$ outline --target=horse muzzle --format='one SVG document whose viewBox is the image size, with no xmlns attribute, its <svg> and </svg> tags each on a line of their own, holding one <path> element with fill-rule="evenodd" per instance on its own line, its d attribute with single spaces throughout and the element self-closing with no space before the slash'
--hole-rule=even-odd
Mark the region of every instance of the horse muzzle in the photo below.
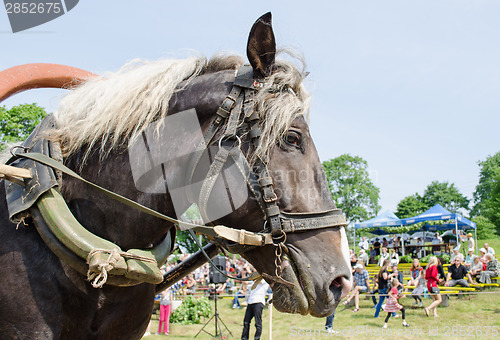
<svg viewBox="0 0 500 340">
<path fill-rule="evenodd" d="M 273 289 L 273 298 L 275 307 L 280 311 L 305 315 L 310 314 L 317 317 L 328 316 L 334 311 L 340 300 L 348 294 L 352 287 L 352 282 L 350 266 L 347 258 L 348 250 L 344 227 L 335 227 L 320 236 L 315 231 L 307 232 L 311 235 L 303 234 L 287 243 L 287 252 L 282 261 L 282 277 L 285 282 L 276 281 L 269 282 Z"/>
</svg>

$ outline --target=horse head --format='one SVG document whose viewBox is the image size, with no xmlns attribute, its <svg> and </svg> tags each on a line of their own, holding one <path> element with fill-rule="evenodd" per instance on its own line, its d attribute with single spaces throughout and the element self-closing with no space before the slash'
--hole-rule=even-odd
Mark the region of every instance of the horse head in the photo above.
<svg viewBox="0 0 500 340">
<path fill-rule="evenodd" d="M 323 218 L 327 212 L 335 211 L 335 205 L 331 197 L 324 172 L 308 128 L 307 120 L 308 102 L 309 97 L 302 84 L 305 73 L 290 64 L 275 59 L 276 50 L 270 12 L 257 20 L 251 30 L 248 41 L 247 54 L 257 89 L 253 95 L 253 109 L 259 117 L 259 124 L 246 124 L 240 119 L 236 135 L 240 137 L 236 140 L 229 135 L 217 136 L 219 144 L 204 165 L 198 163 L 193 176 L 198 183 L 206 183 L 202 180 L 212 168 L 219 148 L 224 147 L 226 136 L 229 144 L 240 144 L 248 163 L 251 174 L 245 173 L 236 159 L 229 161 L 209 192 L 205 192 L 205 203 L 202 198 L 205 185 L 201 184 L 196 187 L 194 196 L 201 199 L 196 202 L 201 207 L 205 222 L 227 225 L 259 233 L 270 231 L 269 209 L 280 212 L 280 216 L 290 217 L 293 226 L 295 217 L 302 218 L 295 222 L 298 231 L 302 222 L 306 225 L 303 231 L 281 233 L 273 236 L 274 244 L 251 248 L 229 247 L 232 251 L 240 252 L 269 282 L 273 290 L 275 307 L 281 311 L 319 316 L 329 315 L 342 297 L 349 293 L 351 276 L 346 235 L 343 223 L 323 225 L 317 229 L 312 226 L 307 227 L 308 222 Z M 231 92 L 231 86 L 242 80 L 225 81 L 227 88 L 224 93 Z M 248 117 L 252 114 L 239 107 L 236 99 L 235 107 Z M 258 178 L 252 182 L 248 180 L 254 172 Z M 251 188 L 254 182 L 260 183 L 260 189 Z M 262 176 L 269 176 L 271 180 L 262 179 Z M 216 107 L 222 100 L 218 99 Z"/>
</svg>

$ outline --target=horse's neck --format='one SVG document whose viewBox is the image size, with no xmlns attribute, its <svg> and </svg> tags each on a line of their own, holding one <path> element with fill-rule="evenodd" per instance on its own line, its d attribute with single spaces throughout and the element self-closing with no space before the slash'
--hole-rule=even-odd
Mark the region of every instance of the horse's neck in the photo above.
<svg viewBox="0 0 500 340">
<path fill-rule="evenodd" d="M 196 150 L 196 146 L 202 140 L 204 131 L 210 123 L 217 108 L 229 92 L 234 75 L 233 70 L 201 76 L 191 82 L 182 90 L 176 93 L 170 103 L 169 115 L 157 126 L 147 127 L 143 134 L 130 143 L 110 152 L 102 161 L 96 153 L 87 159 L 82 168 L 83 151 L 68 158 L 66 162 L 71 169 L 80 169 L 83 177 L 99 185 L 171 217 L 179 216 L 192 204 L 187 197 L 186 191 L 189 187 L 189 168 Z M 63 194 L 74 214 L 81 223 L 92 232 L 110 240 L 125 248 L 141 248 L 146 247 L 165 234 L 171 224 L 132 209 L 97 192 L 78 180 L 65 177 L 63 188 Z"/>
<path fill-rule="evenodd" d="M 144 248 L 159 240 L 173 224 L 163 221 L 133 209 L 98 192 L 79 180 L 68 177 L 64 177 L 62 188 L 63 194 L 72 212 L 82 225 L 92 233 L 116 243 L 124 249 L 135 248 Z M 77 170 L 81 167 L 80 175 L 90 181 L 121 195 L 169 216 L 176 216 L 168 193 L 159 195 L 139 191 L 134 182 L 127 150 L 122 149 L 111 152 L 104 160 L 100 161 L 97 155 L 89 158 L 81 168 L 82 154 L 76 154 L 66 159 L 66 164 L 71 168 Z"/>
</svg>

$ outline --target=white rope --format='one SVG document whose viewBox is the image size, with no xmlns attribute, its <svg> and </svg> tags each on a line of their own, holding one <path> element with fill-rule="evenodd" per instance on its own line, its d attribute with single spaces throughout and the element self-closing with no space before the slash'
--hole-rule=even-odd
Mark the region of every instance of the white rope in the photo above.
<svg viewBox="0 0 500 340">
<path fill-rule="evenodd" d="M 87 280 L 91 282 L 91 285 L 95 288 L 101 288 L 106 283 L 108 276 L 108 272 L 112 270 L 115 266 L 118 261 L 121 257 L 134 260 L 153 263 L 157 266 L 157 261 L 153 258 L 148 257 L 129 253 L 119 250 L 115 248 L 110 250 L 104 249 L 93 249 L 87 257 L 87 264 L 89 264 L 94 255 L 98 253 L 109 253 L 109 256 L 105 262 L 97 264 L 97 271 L 89 269 L 87 275 Z"/>
</svg>

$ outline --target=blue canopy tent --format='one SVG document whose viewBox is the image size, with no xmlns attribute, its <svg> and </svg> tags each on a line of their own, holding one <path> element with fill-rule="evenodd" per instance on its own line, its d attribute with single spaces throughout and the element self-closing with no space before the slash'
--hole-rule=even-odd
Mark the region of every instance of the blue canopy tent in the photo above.
<svg viewBox="0 0 500 340">
<path fill-rule="evenodd" d="M 434 225 L 425 224 L 421 230 L 422 231 L 439 231 L 455 229 L 455 223 L 444 223 L 446 224 Z M 476 229 L 466 224 L 462 224 L 458 223 L 458 229 L 461 230 Z"/>
<path fill-rule="evenodd" d="M 387 210 L 372 219 L 359 223 L 355 223 L 355 231 L 358 229 L 374 228 L 378 228 L 379 231 L 381 227 L 398 227 L 402 226 L 402 220 L 397 217 L 393 212 Z M 402 251 L 404 255 L 404 242 L 402 242 L 403 247 Z"/>
<path fill-rule="evenodd" d="M 360 229 L 378 227 L 397 226 L 401 226 L 401 220 L 395 214 L 388 210 L 375 217 L 369 220 L 359 223 L 355 223 L 355 229 Z"/>
<path fill-rule="evenodd" d="M 459 244 L 459 236 L 458 231 L 460 225 L 460 229 L 472 229 L 476 230 L 476 224 L 461 215 L 457 213 L 452 213 L 444 208 L 439 204 L 437 204 L 429 209 L 425 212 L 416 216 L 404 219 L 402 219 L 402 225 L 409 225 L 417 223 L 426 221 L 439 220 L 455 220 L 454 227 L 456 231 L 457 240 L 457 244 Z M 477 232 L 475 232 L 475 243 L 477 248 Z M 444 229 L 447 227 L 443 227 L 443 231 Z"/>
<path fill-rule="evenodd" d="M 380 235 L 386 235 L 390 234 L 390 233 L 386 231 L 379 228 L 377 228 L 377 229 L 369 231 L 371 234 Z"/>
</svg>

